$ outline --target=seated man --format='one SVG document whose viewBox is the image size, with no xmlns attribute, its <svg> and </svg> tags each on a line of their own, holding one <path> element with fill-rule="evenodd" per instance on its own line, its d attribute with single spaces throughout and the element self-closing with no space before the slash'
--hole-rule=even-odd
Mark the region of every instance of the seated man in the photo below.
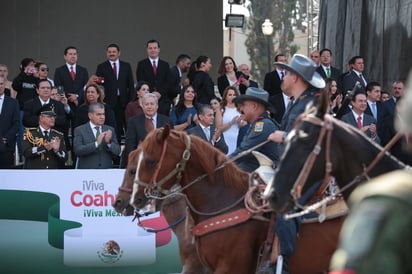
<svg viewBox="0 0 412 274">
<path fill-rule="evenodd" d="M 240 111 L 244 116 L 244 120 L 248 122 L 250 126 L 238 148 L 228 157 L 234 157 L 243 152 L 253 147 L 266 141 L 271 133 L 278 129 L 276 123 L 270 119 L 267 110 L 271 106 L 268 101 L 270 95 L 265 91 L 258 88 L 250 87 L 246 91 L 244 95 L 237 96 L 234 100 L 235 104 L 240 105 Z M 278 144 L 270 141 L 256 149 L 258 151 L 265 155 L 275 163 L 277 163 L 279 159 L 279 155 Z M 237 165 L 242 169 L 248 172 L 252 172 L 260 166 L 256 158 L 250 153 L 236 160 Z"/>
<path fill-rule="evenodd" d="M 74 143 L 73 147 L 75 153 L 78 157 L 78 169 L 98 169 L 113 168 L 113 158 L 119 155 L 121 150 L 116 138 L 116 134 L 113 128 L 104 124 L 105 118 L 105 108 L 103 104 L 99 103 L 94 103 L 89 105 L 89 110 L 88 114 L 90 121 L 75 128 L 74 135 Z"/>
<path fill-rule="evenodd" d="M 54 127 L 56 114 L 54 111 L 54 105 L 50 104 L 46 104 L 41 107 L 38 113 L 39 126 L 34 128 L 27 128 L 24 137 L 22 144 L 22 147 L 25 158 L 25 169 L 54 169 L 63 168 L 64 164 L 67 159 L 67 153 L 64 138 L 64 134 L 56 130 L 52 129 Z"/>
<path fill-rule="evenodd" d="M 199 137 L 203 139 L 221 151 L 226 154 L 228 150 L 228 146 L 225 142 L 223 134 L 213 125 L 214 119 L 214 111 L 210 105 L 200 105 L 198 116 L 199 120 L 199 124 L 196 126 L 188 130 L 188 133 Z"/>
</svg>

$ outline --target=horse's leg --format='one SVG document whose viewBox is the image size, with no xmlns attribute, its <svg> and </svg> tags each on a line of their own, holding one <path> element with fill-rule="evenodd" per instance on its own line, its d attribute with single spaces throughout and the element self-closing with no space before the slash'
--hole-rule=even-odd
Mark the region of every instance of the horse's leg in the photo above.
<svg viewBox="0 0 412 274">
<path fill-rule="evenodd" d="M 191 230 L 193 227 L 193 221 L 189 213 L 186 217 L 186 220 L 180 223 L 172 229 L 176 236 L 178 241 L 179 247 L 179 253 L 181 260 L 183 268 L 182 269 L 182 273 L 187 274 L 197 274 L 210 273 L 206 269 L 201 263 L 197 255 L 196 247 L 192 242 Z M 177 196 L 167 199 L 163 202 L 162 211 L 166 219 L 169 224 L 173 224 L 177 221 L 185 214 L 187 214 L 186 209 L 186 201 L 182 196 L 176 197 Z"/>
<path fill-rule="evenodd" d="M 337 247 L 340 232 L 344 217 L 340 217 L 326 221 L 322 223 L 305 223 L 301 225 L 294 255 L 290 258 L 289 265 L 289 272 L 293 274 L 315 274 L 327 272 L 331 258 Z"/>
</svg>

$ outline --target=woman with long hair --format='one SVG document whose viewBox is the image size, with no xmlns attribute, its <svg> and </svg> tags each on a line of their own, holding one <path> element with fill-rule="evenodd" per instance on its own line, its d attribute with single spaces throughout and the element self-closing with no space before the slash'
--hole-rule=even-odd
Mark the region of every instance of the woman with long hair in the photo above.
<svg viewBox="0 0 412 274">
<path fill-rule="evenodd" d="M 196 126 L 198 117 L 197 116 L 196 94 L 195 90 L 192 85 L 188 85 L 181 91 L 179 96 L 179 100 L 172 110 L 170 115 L 170 119 L 173 127 L 177 130 L 186 130 Z"/>
<path fill-rule="evenodd" d="M 330 113 L 335 114 L 333 113 L 337 113 L 341 106 L 342 102 L 342 97 L 343 97 L 341 93 L 338 89 L 337 81 L 333 78 L 329 78 L 325 80 L 326 84 L 324 90 L 328 93 L 329 97 Z"/>
<path fill-rule="evenodd" d="M 216 126 L 223 134 L 226 142 L 228 146 L 228 156 L 235 150 L 237 146 L 237 142 L 239 131 L 239 127 L 240 115 L 241 115 L 233 101 L 238 95 L 238 92 L 236 88 L 232 86 L 227 86 L 224 91 L 220 107 L 216 112 Z"/>
</svg>

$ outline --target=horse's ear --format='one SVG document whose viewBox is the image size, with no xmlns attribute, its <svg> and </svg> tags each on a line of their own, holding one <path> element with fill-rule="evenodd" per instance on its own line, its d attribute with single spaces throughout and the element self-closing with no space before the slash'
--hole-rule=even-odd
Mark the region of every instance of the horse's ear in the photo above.
<svg viewBox="0 0 412 274">
<path fill-rule="evenodd" d="M 321 88 L 321 93 L 319 98 L 317 108 L 317 112 L 316 116 L 322 119 L 323 119 L 324 115 L 329 112 L 329 95 L 325 87 L 322 90 Z"/>
<path fill-rule="evenodd" d="M 169 136 L 170 132 L 170 127 L 167 123 L 164 127 L 164 129 L 163 129 L 161 137 L 162 137 L 162 140 L 164 140 Z"/>
</svg>

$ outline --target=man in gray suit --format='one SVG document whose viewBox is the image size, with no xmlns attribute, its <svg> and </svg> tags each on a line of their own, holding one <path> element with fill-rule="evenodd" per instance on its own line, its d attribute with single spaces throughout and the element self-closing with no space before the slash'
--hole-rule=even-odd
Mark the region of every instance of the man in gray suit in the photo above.
<svg viewBox="0 0 412 274">
<path fill-rule="evenodd" d="M 379 144 L 380 142 L 379 136 L 377 134 L 376 121 L 374 117 L 370 115 L 365 113 L 367 106 L 367 98 L 365 93 L 359 92 L 354 95 L 351 101 L 352 109 L 353 110 L 342 116 L 341 120 L 344 122 L 349 124 L 359 129 L 370 138 Z"/>
<path fill-rule="evenodd" d="M 201 138 L 209 143 L 213 146 L 221 151 L 227 155 L 228 150 L 228 146 L 225 142 L 223 134 L 217 129 L 213 126 L 214 116 L 214 111 L 210 105 L 201 105 L 199 111 L 198 115 L 199 119 L 199 124 L 196 126 L 188 130 L 188 134 L 194 135 Z"/>
<path fill-rule="evenodd" d="M 89 106 L 88 116 L 90 121 L 89 122 L 75 128 L 74 135 L 74 143 L 73 147 L 75 153 L 78 157 L 78 164 L 77 168 L 82 169 L 98 169 L 113 168 L 113 157 L 119 155 L 121 150 L 117 140 L 114 128 L 104 125 L 105 117 L 105 109 L 103 104 L 99 103 L 94 103 Z"/>
</svg>

